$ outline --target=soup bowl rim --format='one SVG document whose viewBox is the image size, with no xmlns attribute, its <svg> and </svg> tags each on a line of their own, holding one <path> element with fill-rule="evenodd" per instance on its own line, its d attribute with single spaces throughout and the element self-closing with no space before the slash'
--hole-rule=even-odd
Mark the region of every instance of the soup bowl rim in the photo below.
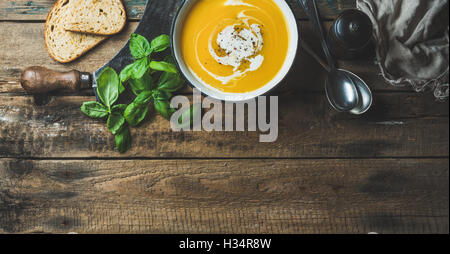
<svg viewBox="0 0 450 254">
<path fill-rule="evenodd" d="M 239 102 L 240 101 L 247 101 L 266 94 L 271 91 L 284 81 L 286 77 L 293 67 L 297 56 L 298 50 L 299 33 L 296 18 L 291 8 L 287 2 L 283 0 L 272 0 L 275 2 L 282 12 L 287 24 L 289 33 L 289 42 L 287 55 L 282 67 L 273 79 L 259 88 L 250 92 L 238 93 L 233 93 L 221 91 L 213 87 L 198 79 L 189 69 L 185 63 L 181 51 L 180 42 L 184 21 L 191 8 L 198 0 L 184 0 L 178 9 L 172 21 L 170 34 L 171 42 L 171 50 L 177 67 L 183 77 L 191 87 L 198 90 L 203 94 L 218 100 Z"/>
</svg>

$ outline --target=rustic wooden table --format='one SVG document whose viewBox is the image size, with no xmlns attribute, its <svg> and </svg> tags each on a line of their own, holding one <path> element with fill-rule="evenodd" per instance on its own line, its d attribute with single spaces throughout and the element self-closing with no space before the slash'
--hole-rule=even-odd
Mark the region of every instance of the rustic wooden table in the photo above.
<svg viewBox="0 0 450 254">
<path fill-rule="evenodd" d="M 0 0 L 0 232 L 7 233 L 271 233 L 449 233 L 449 103 L 436 102 L 431 94 L 418 94 L 406 88 L 393 88 L 383 81 L 373 60 L 339 63 L 363 77 L 374 91 L 375 103 L 371 111 L 362 116 L 335 113 L 330 107 L 322 91 L 325 72 L 301 49 L 294 70 L 277 92 L 280 96 L 280 125 L 278 142 L 272 143 L 258 143 L 259 134 L 252 132 L 172 132 L 167 121 L 155 114 L 139 128 L 132 129 L 133 147 L 128 153 L 121 155 L 114 150 L 114 140 L 102 122 L 86 118 L 79 109 L 82 102 L 95 99 L 91 91 L 72 94 L 59 93 L 47 98 L 36 99 L 24 93 L 18 81 L 21 71 L 29 65 L 41 65 L 60 70 L 75 69 L 90 71 L 97 69 L 120 49 L 136 26 L 147 1 L 125 0 L 130 22 L 124 32 L 110 39 L 76 62 L 64 66 L 55 62 L 47 55 L 43 40 L 43 24 L 53 0 Z M 355 0 L 328 1 L 320 0 L 319 4 L 327 27 L 341 10 L 354 7 Z M 318 43 L 305 16 L 298 7 L 293 7 L 299 21 L 301 36 L 319 52 Z M 181 2 L 176 0 L 161 0 L 161 8 L 174 12 Z"/>
</svg>

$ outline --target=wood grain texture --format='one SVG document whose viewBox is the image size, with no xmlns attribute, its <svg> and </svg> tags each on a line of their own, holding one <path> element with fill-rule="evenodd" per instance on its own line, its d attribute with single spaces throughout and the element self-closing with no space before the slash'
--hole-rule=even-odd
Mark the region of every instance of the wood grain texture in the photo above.
<svg viewBox="0 0 450 254">
<path fill-rule="evenodd" d="M 138 128 L 132 129 L 133 143 L 132 148 L 128 153 L 121 155 L 114 151 L 114 137 L 107 131 L 105 121 L 89 119 L 79 109 L 84 101 L 94 100 L 94 97 L 73 96 L 53 97 L 46 101 L 35 101 L 33 97 L 21 96 L 1 96 L 0 111 L 0 157 L 136 157 L 169 158 L 191 157 L 200 158 L 261 157 L 280 158 L 293 157 L 297 158 L 312 157 L 387 157 L 410 156 L 448 156 L 449 121 L 448 116 L 448 103 L 437 103 L 417 94 L 377 94 L 375 98 L 376 103 L 368 114 L 357 116 L 338 113 L 332 110 L 324 95 L 319 93 L 283 94 L 279 100 L 279 139 L 273 143 L 260 143 L 258 132 L 172 132 L 169 121 L 152 112 L 149 119 Z"/>
<path fill-rule="evenodd" d="M 146 0 L 124 0 L 130 21 L 123 33 L 112 37 L 82 58 L 68 65 L 57 64 L 48 56 L 43 41 L 43 22 L 54 0 L 0 0 L 0 126 L 0 233 L 322 233 L 449 233 L 449 128 L 448 103 L 435 102 L 432 95 L 415 94 L 408 89 L 388 86 L 381 77 L 372 56 L 360 61 L 340 62 L 340 66 L 361 75 L 375 92 L 375 105 L 366 115 L 358 116 L 336 113 L 330 107 L 323 93 L 323 70 L 312 58 L 300 49 L 293 71 L 275 93 L 280 95 L 280 121 L 279 140 L 274 143 L 259 143 L 259 132 L 196 132 L 176 133 L 171 131 L 168 121 L 154 113 L 138 128 L 132 129 L 133 147 L 128 153 L 121 155 L 114 150 L 114 140 L 102 121 L 93 120 L 81 114 L 80 107 L 84 101 L 95 100 L 90 89 L 76 94 L 56 93 L 47 97 L 33 97 L 25 95 L 18 81 L 24 68 L 31 65 L 39 65 L 62 71 L 72 69 L 92 72 L 109 60 L 125 43 L 136 27 L 144 9 Z M 333 19 L 340 11 L 354 6 L 355 0 L 316 0 L 326 19 Z M 300 37 L 320 53 L 320 46 L 301 10 L 293 5 L 294 12 L 300 20 Z M 156 0 L 158 5 L 153 11 L 172 17 L 181 0 Z M 183 93 L 187 94 L 192 91 L 186 88 Z"/>
<path fill-rule="evenodd" d="M 0 21 L 5 21 L 12 20 L 16 21 L 25 20 L 44 21 L 55 0 L 0 0 Z M 322 17 L 329 19 L 336 18 L 340 11 L 347 9 L 354 8 L 354 0 L 319 0 L 317 1 Z M 138 20 L 142 16 L 147 0 L 122 0 L 127 10 L 127 17 L 131 20 Z M 183 0 L 152 0 L 157 2 L 154 12 L 167 13 L 172 16 L 173 16 L 182 1 Z M 297 17 L 302 18 L 306 16 L 298 5 L 294 0 L 287 0 Z"/>
<path fill-rule="evenodd" d="M 112 37 L 84 56 L 72 63 L 63 65 L 58 63 L 51 58 L 46 51 L 43 39 L 43 24 L 28 23 L 0 22 L 0 44 L 9 50 L 0 50 L 0 57 L 1 61 L 0 72 L 0 93 L 6 93 L 22 95 L 25 94 L 19 82 L 20 76 L 23 70 L 29 66 L 44 66 L 48 68 L 63 71 L 74 69 L 81 71 L 92 72 L 98 69 L 116 54 L 128 40 L 130 35 L 136 28 L 137 22 L 130 23 L 121 34 Z M 320 65 L 306 52 L 299 48 L 297 57 L 292 70 L 285 82 L 276 89 L 283 91 L 299 90 L 304 91 L 323 91 L 324 87 L 324 71 Z M 369 57 L 366 61 L 339 62 L 341 68 L 349 69 L 362 77 L 371 87 L 375 92 L 382 91 L 410 91 L 410 88 L 401 88 L 388 85 L 380 75 L 378 67 L 373 63 L 376 61 Z M 317 38 L 314 34 L 309 22 L 304 21 L 299 23 L 301 38 L 314 48 L 319 55 L 322 52 Z M 93 95 L 92 91 L 88 90 L 78 94 L 82 95 Z M 329 27 L 331 23 L 326 21 L 325 26 Z M 430 101 L 434 96 L 429 94 Z"/>
<path fill-rule="evenodd" d="M 385 233 L 449 233 L 448 217 L 449 175 L 448 159 L 431 160 L 427 159 L 331 160 L 138 160 L 129 161 L 75 160 L 63 161 L 0 159 L 0 232 L 9 233 L 25 232 L 54 233 L 76 232 L 81 233 L 364 233 L 372 232 Z"/>
</svg>

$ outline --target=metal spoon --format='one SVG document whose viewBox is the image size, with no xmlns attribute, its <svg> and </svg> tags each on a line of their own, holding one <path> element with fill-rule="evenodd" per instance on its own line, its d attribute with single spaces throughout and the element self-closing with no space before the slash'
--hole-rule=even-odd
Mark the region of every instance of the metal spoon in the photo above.
<svg viewBox="0 0 450 254">
<path fill-rule="evenodd" d="M 359 99 L 360 97 L 358 104 L 352 109 L 349 112 L 353 114 L 358 115 L 362 114 L 368 111 L 372 105 L 373 101 L 373 96 L 371 90 L 367 84 L 358 76 L 350 71 L 339 69 L 339 71 L 346 73 L 352 80 L 356 87 L 358 91 Z M 300 40 L 300 46 L 314 58 L 323 68 L 329 72 L 330 70 L 329 66 L 325 62 L 302 40 Z"/>
<path fill-rule="evenodd" d="M 369 110 L 372 105 L 373 101 L 373 96 L 371 90 L 367 84 L 358 76 L 350 71 L 340 69 L 342 70 L 340 71 L 347 72 L 348 76 L 352 79 L 358 90 L 359 96 L 359 102 L 357 106 L 351 110 L 349 112 L 356 115 L 360 115 L 365 113 Z"/>
<path fill-rule="evenodd" d="M 329 69 L 326 81 L 325 88 L 327 97 L 331 105 L 338 111 L 350 111 L 358 106 L 360 100 L 357 86 L 347 72 L 337 69 L 333 58 L 331 55 L 324 36 L 316 4 L 314 0 L 298 0 L 299 3 L 305 11 L 313 25 L 321 40 L 322 46 L 328 62 Z"/>
</svg>

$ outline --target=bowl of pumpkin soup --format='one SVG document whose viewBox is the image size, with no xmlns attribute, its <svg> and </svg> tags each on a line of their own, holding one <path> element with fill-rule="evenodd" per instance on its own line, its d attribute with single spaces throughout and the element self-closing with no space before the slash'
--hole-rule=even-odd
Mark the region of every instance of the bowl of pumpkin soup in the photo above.
<svg viewBox="0 0 450 254">
<path fill-rule="evenodd" d="M 220 100 L 231 101 L 242 101 L 249 100 L 264 94 L 279 84 L 288 73 L 294 61 L 297 52 L 298 34 L 296 20 L 288 4 L 283 0 L 185 0 L 174 20 L 172 26 L 172 48 L 174 57 L 179 68 L 189 83 L 206 95 Z"/>
</svg>

